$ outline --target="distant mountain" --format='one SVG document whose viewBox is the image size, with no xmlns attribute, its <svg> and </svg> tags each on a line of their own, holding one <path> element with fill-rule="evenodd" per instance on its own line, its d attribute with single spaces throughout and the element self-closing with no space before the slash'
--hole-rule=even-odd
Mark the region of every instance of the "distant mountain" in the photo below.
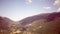
<svg viewBox="0 0 60 34">
<path fill-rule="evenodd" d="M 43 19 L 44 19 L 50 14 L 38 14 L 40 15 L 36 15 L 28 17 L 19 21 L 22 25 L 25 25 L 30 23 L 36 20 Z"/>
<path fill-rule="evenodd" d="M 34 21 L 42 19 L 44 19 L 48 22 L 49 21 L 55 20 L 53 19 L 56 18 L 60 17 L 60 12 L 53 12 L 55 13 L 50 13 L 40 14 L 28 17 L 19 21 L 22 25 L 24 25 L 32 23 Z"/>
<path fill-rule="evenodd" d="M 18 22 L 21 24 L 21 26 L 22 24 L 25 29 L 26 29 L 25 32 L 29 32 L 35 34 L 60 34 L 60 12 L 53 12 L 55 13 L 50 13 L 40 14 L 29 17 L 26 18 Z"/>
</svg>

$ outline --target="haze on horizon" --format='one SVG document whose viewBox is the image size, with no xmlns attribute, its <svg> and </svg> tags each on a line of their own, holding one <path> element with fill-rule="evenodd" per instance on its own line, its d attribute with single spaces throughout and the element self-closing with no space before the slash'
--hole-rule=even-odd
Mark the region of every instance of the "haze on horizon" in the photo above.
<svg viewBox="0 0 60 34">
<path fill-rule="evenodd" d="M 15 21 L 22 19 L 26 17 L 38 14 L 43 13 L 58 12 L 60 11 L 60 0 L 0 0 L 0 16 L 4 16 L 9 18 Z"/>
</svg>

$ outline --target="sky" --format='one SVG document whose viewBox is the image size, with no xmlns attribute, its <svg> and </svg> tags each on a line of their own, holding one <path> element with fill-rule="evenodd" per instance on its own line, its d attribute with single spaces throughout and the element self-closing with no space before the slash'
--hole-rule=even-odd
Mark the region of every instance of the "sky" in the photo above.
<svg viewBox="0 0 60 34">
<path fill-rule="evenodd" d="M 15 21 L 17 21 L 27 17 L 32 16 L 38 14 L 45 13 L 58 12 L 60 11 L 60 0 L 0 0 L 0 16 L 4 16 L 9 18 Z"/>
</svg>

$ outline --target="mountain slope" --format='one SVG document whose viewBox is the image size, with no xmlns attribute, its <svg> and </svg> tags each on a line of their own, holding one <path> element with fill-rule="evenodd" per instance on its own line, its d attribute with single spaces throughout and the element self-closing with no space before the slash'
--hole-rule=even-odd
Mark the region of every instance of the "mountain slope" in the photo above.
<svg viewBox="0 0 60 34">
<path fill-rule="evenodd" d="M 0 16 L 0 34 L 60 34 L 60 12 L 56 12 L 52 13 L 48 13 L 40 14 L 32 16 L 26 18 L 21 20 L 22 21 L 15 22 L 6 17 L 4 17 Z"/>
<path fill-rule="evenodd" d="M 10 34 L 11 27 L 14 21 L 13 21 L 6 17 L 0 16 L 0 34 Z"/>
<path fill-rule="evenodd" d="M 19 21 L 22 25 L 25 25 L 30 23 L 36 20 L 43 19 L 45 19 L 49 14 L 50 13 L 46 14 L 41 14 L 28 17 Z"/>
<path fill-rule="evenodd" d="M 22 25 L 25 25 L 37 20 L 41 19 L 45 19 L 47 22 L 50 21 L 51 21 L 55 18 L 56 18 L 60 17 L 60 12 L 53 12 L 55 13 L 50 13 L 40 14 L 29 17 L 26 18 L 19 21 Z"/>
<path fill-rule="evenodd" d="M 31 17 L 28 17 L 18 22 L 21 24 L 22 24 L 25 29 L 26 29 L 25 32 L 30 32 L 32 34 L 60 34 L 60 12 L 56 12 L 52 13 L 49 13 L 36 15 Z M 24 32 L 23 31 L 23 33 L 24 33 Z"/>
</svg>

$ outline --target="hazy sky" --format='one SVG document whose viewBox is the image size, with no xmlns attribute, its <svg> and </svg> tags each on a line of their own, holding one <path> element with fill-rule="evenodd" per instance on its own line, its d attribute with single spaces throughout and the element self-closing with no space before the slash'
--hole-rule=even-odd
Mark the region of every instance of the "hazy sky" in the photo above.
<svg viewBox="0 0 60 34">
<path fill-rule="evenodd" d="M 4 16 L 16 21 L 16 20 L 20 20 L 26 17 L 38 14 L 43 13 L 53 12 L 57 12 L 60 11 L 60 0 L 0 0 L 0 16 Z"/>
</svg>

